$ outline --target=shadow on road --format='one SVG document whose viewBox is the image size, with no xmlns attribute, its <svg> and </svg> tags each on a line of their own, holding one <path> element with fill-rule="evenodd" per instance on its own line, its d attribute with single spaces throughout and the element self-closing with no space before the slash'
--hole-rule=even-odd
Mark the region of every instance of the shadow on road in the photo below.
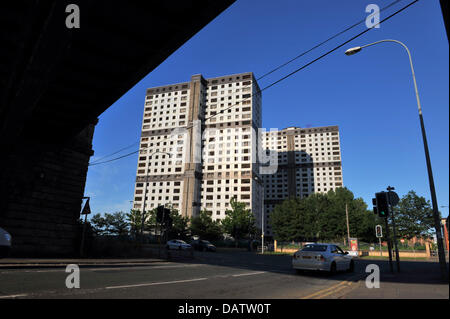
<svg viewBox="0 0 450 319">
<path fill-rule="evenodd" d="M 366 267 L 371 264 L 377 264 L 380 268 L 381 280 L 385 282 L 396 282 L 424 284 L 437 284 L 448 285 L 450 282 L 441 280 L 439 263 L 432 261 L 401 261 L 400 265 L 401 273 L 397 272 L 395 261 L 393 263 L 394 273 L 390 272 L 389 262 L 384 260 L 355 259 L 355 270 L 353 273 L 340 272 L 332 276 L 325 272 L 317 272 L 309 271 L 298 274 L 292 269 L 291 262 L 291 256 L 287 255 L 263 255 L 240 250 L 242 251 L 210 252 L 194 252 L 193 258 L 189 259 L 182 257 L 172 256 L 171 262 L 185 262 L 205 264 L 217 266 L 223 266 L 248 270 L 261 271 L 286 274 L 290 275 L 317 278 L 325 278 L 330 280 L 343 281 L 356 281 L 364 277 L 370 273 L 366 271 Z"/>
</svg>

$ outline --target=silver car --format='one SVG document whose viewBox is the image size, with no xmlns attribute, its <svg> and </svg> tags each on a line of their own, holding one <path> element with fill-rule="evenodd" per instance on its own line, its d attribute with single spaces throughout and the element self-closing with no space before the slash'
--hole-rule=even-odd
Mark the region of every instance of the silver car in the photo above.
<svg viewBox="0 0 450 319">
<path fill-rule="evenodd" d="M 1 228 L 0 229 L 0 258 L 3 258 L 8 256 L 11 249 L 12 239 L 11 235 L 5 230 Z"/>
<path fill-rule="evenodd" d="M 171 250 L 171 249 L 182 250 L 188 250 L 192 249 L 192 246 L 184 241 L 182 240 L 171 240 L 166 243 L 166 249 Z"/>
<path fill-rule="evenodd" d="M 339 271 L 345 271 L 354 272 L 354 262 L 353 257 L 348 255 L 348 252 L 344 252 L 340 247 L 334 244 L 323 244 L 311 243 L 295 253 L 292 258 L 292 264 L 293 268 L 300 272 L 303 270 L 327 271 L 333 274 Z"/>
</svg>

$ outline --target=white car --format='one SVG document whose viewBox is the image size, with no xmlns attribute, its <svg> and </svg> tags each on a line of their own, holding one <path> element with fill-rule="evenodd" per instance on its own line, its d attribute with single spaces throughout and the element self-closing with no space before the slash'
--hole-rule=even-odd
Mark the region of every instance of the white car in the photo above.
<svg viewBox="0 0 450 319">
<path fill-rule="evenodd" d="M 172 249 L 181 250 L 185 250 L 192 249 L 192 246 L 184 241 L 182 240 L 171 240 L 166 243 L 166 247 L 168 250 Z"/>
<path fill-rule="evenodd" d="M 300 272 L 303 270 L 310 270 L 327 271 L 333 274 L 339 271 L 345 271 L 354 272 L 354 261 L 352 256 L 348 255 L 348 252 L 344 252 L 340 247 L 334 244 L 314 243 L 304 245 L 304 248 L 293 254 L 292 263 L 293 268 Z"/>
<path fill-rule="evenodd" d="M 0 228 L 0 258 L 7 257 L 9 254 L 11 247 L 12 238 L 10 234 L 6 231 L 4 229 Z"/>
</svg>

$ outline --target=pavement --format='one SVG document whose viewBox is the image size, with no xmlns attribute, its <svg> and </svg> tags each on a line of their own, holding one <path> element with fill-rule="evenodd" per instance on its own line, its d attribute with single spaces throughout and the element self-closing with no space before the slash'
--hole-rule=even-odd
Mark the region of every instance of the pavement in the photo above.
<svg viewBox="0 0 450 319">
<path fill-rule="evenodd" d="M 120 259 L 90 259 L 80 258 L 76 259 L 70 258 L 47 258 L 43 259 L 31 258 L 8 258 L 4 259 L 0 259 L 0 270 L 5 269 L 46 268 L 61 267 L 65 267 L 70 264 L 76 264 L 81 267 L 86 266 L 93 266 L 118 265 L 116 266 L 125 265 L 144 265 L 156 262 L 164 261 L 163 259 L 153 258 Z"/>
<path fill-rule="evenodd" d="M 269 255 L 262 255 L 244 251 L 213 252 L 195 252 L 194 256 L 180 255 L 168 260 L 152 258 L 116 259 L 0 259 L 0 299 L 33 298 L 41 299 L 66 298 L 113 298 L 190 299 L 354 299 L 438 298 L 449 299 L 448 282 L 442 282 L 439 277 L 439 265 L 434 262 L 402 262 L 402 272 L 391 274 L 387 262 L 378 260 L 357 259 L 354 273 L 339 273 L 333 276 L 321 273 L 309 272 L 299 275 L 291 269 L 291 256 Z M 366 267 L 370 264 L 379 265 L 381 272 L 380 288 L 367 289 L 365 285 Z M 64 270 L 67 264 L 76 264 L 80 266 L 80 288 L 68 289 L 65 284 L 69 274 Z"/>
<path fill-rule="evenodd" d="M 366 265 L 373 264 L 377 265 L 380 270 L 380 281 L 379 288 L 368 288 L 366 285 L 366 276 L 363 277 L 356 283 L 342 285 L 336 288 L 324 297 L 332 299 L 449 299 L 449 281 L 442 279 L 438 261 L 401 261 L 400 266 L 400 272 L 398 272 L 394 261 L 393 268 L 394 272 L 391 272 L 387 261 L 365 259 L 361 262 Z"/>
<path fill-rule="evenodd" d="M 168 251 L 162 248 L 159 258 L 6 258 L 0 259 L 0 269 L 21 269 L 46 268 L 53 267 L 51 268 L 65 267 L 70 264 L 76 264 L 80 267 L 88 267 L 103 266 L 107 265 L 112 266 L 140 266 L 158 262 L 162 262 L 170 260 L 175 260 L 175 261 L 188 259 L 188 260 L 193 258 L 193 251 Z M 158 251 L 151 253 L 152 256 L 158 256 Z"/>
<path fill-rule="evenodd" d="M 261 255 L 244 251 L 230 251 L 221 253 L 195 252 L 194 258 L 174 259 L 169 261 L 152 259 L 109 260 L 45 259 L 39 264 L 38 260 L 31 259 L 17 260 L 2 260 L 0 270 L 0 299 L 52 299 L 73 298 L 80 299 L 118 298 L 185 299 L 299 299 L 339 283 L 355 280 L 362 270 L 357 265 L 355 273 L 339 273 L 333 276 L 321 273 L 313 273 L 297 275 L 291 267 L 291 256 Z M 66 281 L 69 275 L 65 270 L 65 265 L 76 262 L 85 264 L 80 269 L 80 288 L 66 288 Z"/>
</svg>

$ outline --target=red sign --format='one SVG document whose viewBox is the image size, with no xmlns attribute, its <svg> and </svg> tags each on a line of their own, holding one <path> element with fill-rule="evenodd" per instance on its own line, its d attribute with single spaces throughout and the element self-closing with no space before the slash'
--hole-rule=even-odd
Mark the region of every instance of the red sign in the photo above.
<svg viewBox="0 0 450 319">
<path fill-rule="evenodd" d="M 357 252 L 358 250 L 358 240 L 355 238 L 351 238 L 350 241 L 350 250 L 353 252 Z"/>
</svg>

